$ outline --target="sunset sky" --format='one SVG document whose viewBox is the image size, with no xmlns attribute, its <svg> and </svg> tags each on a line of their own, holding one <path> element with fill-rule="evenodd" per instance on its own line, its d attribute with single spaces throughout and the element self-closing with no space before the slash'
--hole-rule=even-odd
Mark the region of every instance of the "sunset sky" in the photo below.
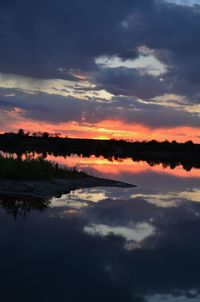
<svg viewBox="0 0 200 302">
<path fill-rule="evenodd" d="M 0 132 L 16 131 L 20 128 L 33 132 L 38 131 L 59 132 L 70 137 L 131 139 L 136 140 L 148 140 L 152 139 L 185 141 L 192 140 L 200 144 L 200 0 L 54 0 L 0 0 Z"/>
</svg>

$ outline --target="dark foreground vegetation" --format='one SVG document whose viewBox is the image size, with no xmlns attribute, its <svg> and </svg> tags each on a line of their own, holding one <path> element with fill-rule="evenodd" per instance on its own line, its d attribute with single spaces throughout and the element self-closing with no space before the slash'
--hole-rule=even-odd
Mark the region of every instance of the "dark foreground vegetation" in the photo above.
<svg viewBox="0 0 200 302">
<path fill-rule="evenodd" d="M 58 166 L 58 165 L 51 162 L 40 157 L 35 159 L 33 158 L 27 158 L 23 160 L 19 158 L 8 157 L 4 158 L 0 156 L 0 179 L 13 180 L 51 180 L 57 178 L 65 179 L 66 178 L 73 178 L 82 177 L 86 175 L 85 173 L 76 171 L 75 169 L 72 170 Z"/>
<path fill-rule="evenodd" d="M 193 167 L 200 168 L 200 144 L 194 144 L 191 140 L 184 143 L 178 143 L 175 141 L 170 142 L 166 141 L 162 142 L 153 141 L 145 142 L 128 142 L 121 140 L 103 140 L 81 139 L 62 138 L 57 135 L 55 136 L 50 136 L 47 132 L 33 135 L 27 134 L 26 135 L 22 129 L 16 134 L 12 133 L 7 133 L 0 135 L 0 150 L 11 153 L 17 153 L 19 157 L 24 153 L 33 152 L 43 154 L 44 159 L 47 154 L 52 154 L 55 156 L 68 156 L 72 154 L 76 154 L 80 156 L 88 157 L 92 155 L 98 156 L 102 156 L 110 160 L 115 159 L 131 158 L 135 161 L 145 161 L 150 165 L 163 164 L 163 166 L 169 166 L 173 169 L 178 165 L 182 165 L 184 169 L 189 171 Z"/>
</svg>

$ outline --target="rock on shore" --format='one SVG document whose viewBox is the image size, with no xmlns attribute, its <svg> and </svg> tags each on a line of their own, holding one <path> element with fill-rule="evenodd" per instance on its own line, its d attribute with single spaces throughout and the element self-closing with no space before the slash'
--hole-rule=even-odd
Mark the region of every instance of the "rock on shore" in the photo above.
<svg viewBox="0 0 200 302">
<path fill-rule="evenodd" d="M 132 185 L 118 181 L 111 180 L 89 176 L 85 176 L 80 178 L 72 179 L 57 179 L 50 181 L 14 181 L 0 180 L 0 197 L 8 196 L 15 197 L 13 196 L 20 197 L 26 197 L 48 199 L 52 197 L 59 197 L 63 194 L 67 194 L 71 191 L 82 188 L 97 187 L 111 187 L 132 188 L 137 186 Z"/>
</svg>

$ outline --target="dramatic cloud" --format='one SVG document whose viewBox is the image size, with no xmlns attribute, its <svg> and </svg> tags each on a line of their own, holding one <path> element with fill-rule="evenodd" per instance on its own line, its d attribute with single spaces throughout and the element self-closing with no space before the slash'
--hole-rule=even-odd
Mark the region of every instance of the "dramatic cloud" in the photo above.
<svg viewBox="0 0 200 302">
<path fill-rule="evenodd" d="M 87 0 L 83 2 L 79 0 L 71 1 L 38 0 L 29 2 L 23 0 L 19 2 L 15 1 L 1 1 L 0 8 L 1 32 L 0 37 L 2 48 L 1 46 L 0 55 L 1 59 L 0 64 L 1 71 L 6 72 L 43 77 L 65 77 L 65 69 L 75 68 L 80 69 L 90 69 L 94 63 L 94 58 L 100 55 L 107 54 L 123 53 L 126 54 L 129 43 L 124 38 L 124 29 L 121 22 L 126 19 L 130 12 L 135 9 L 146 8 L 145 1 L 133 1 L 129 0 L 123 1 L 98 1 Z"/>
<path fill-rule="evenodd" d="M 11 93 L 1 97 L 0 102 L 0 121 L 1 129 L 12 131 L 19 128 L 32 131 L 39 131 L 60 132 L 75 137 L 79 136 L 84 137 L 107 138 L 144 139 L 156 139 L 160 140 L 169 139 L 169 140 L 176 139 L 180 141 L 191 139 L 198 142 L 199 117 L 197 113 L 190 112 L 154 104 L 144 103 L 140 102 L 136 99 L 130 99 L 123 97 L 110 100 L 86 100 L 76 99 L 72 97 L 66 97 L 59 95 L 52 95 L 43 93 L 29 94 L 13 90 L 9 90 Z M 155 119 L 155 111 L 157 115 Z"/>
<path fill-rule="evenodd" d="M 4 130 L 13 116 L 13 126 L 16 117 L 30 122 L 39 121 L 50 124 L 74 122 L 85 127 L 89 125 L 96 127 L 105 121 L 122 123 L 130 126 L 130 131 L 136 124 L 153 130 L 182 127 L 200 128 L 199 113 L 200 113 L 199 64 L 200 42 L 199 38 L 200 26 L 200 8 L 198 1 L 130 0 L 107 1 L 93 0 L 56 1 L 52 0 L 20 1 L 11 0 L 0 2 L 0 40 L 1 44 L 0 53 L 0 106 L 1 114 L 0 125 L 4 124 Z"/>
</svg>

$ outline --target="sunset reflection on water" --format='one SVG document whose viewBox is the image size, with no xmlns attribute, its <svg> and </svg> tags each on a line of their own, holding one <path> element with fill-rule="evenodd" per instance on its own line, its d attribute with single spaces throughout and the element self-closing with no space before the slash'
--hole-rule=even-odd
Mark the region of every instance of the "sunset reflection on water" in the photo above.
<svg viewBox="0 0 200 302">
<path fill-rule="evenodd" d="M 154 172 L 160 174 L 168 174 L 174 176 L 188 178 L 186 177 L 193 178 L 200 178 L 200 169 L 193 168 L 189 171 L 184 170 L 184 168 L 180 165 L 176 166 L 173 170 L 169 166 L 164 168 L 163 164 L 156 164 L 153 166 L 149 165 L 146 161 L 133 161 L 133 159 L 129 158 L 124 159 L 111 157 L 110 159 L 105 158 L 102 156 L 97 157 L 93 155 L 89 157 L 83 157 L 75 155 L 68 156 L 68 157 L 48 155 L 47 159 L 55 162 L 61 165 L 72 167 L 76 167 L 78 170 L 91 171 L 95 174 L 105 175 L 107 177 L 111 177 L 111 178 L 119 176 L 120 174 L 127 173 L 134 175 L 135 174 L 139 174 L 149 172 Z"/>
<path fill-rule="evenodd" d="M 10 202 L 3 200 L 0 206 L 0 228 L 1 232 L 0 251 L 2 258 L 1 267 L 5 276 L 2 280 L 2 290 L 5 297 L 8 292 L 8 279 L 13 285 L 16 291 L 19 287 L 22 279 L 25 288 L 24 297 L 28 297 L 30 290 L 34 299 L 35 287 L 39 288 L 40 284 L 44 284 L 50 293 L 47 301 L 55 301 L 54 293 L 62 298 L 65 294 L 67 289 L 68 297 L 72 297 L 72 301 L 94 301 L 94 299 L 86 299 L 92 288 L 95 297 L 97 291 L 102 292 L 102 283 L 105 287 L 104 295 L 106 302 L 108 290 L 113 301 L 152 302 L 164 301 L 169 302 L 188 302 L 191 296 L 195 301 L 199 301 L 200 284 L 199 280 L 200 262 L 199 257 L 200 247 L 199 238 L 200 216 L 200 191 L 199 187 L 200 169 L 193 168 L 187 172 L 181 164 L 173 168 L 164 164 L 156 164 L 143 161 L 135 161 L 131 158 L 108 158 L 91 156 L 85 157 L 76 155 L 66 156 L 56 156 L 48 154 L 27 153 L 18 155 L 24 159 L 31 157 L 42 157 L 66 167 L 82 170 L 93 176 L 114 179 L 138 186 L 131 188 L 107 187 L 97 187 L 89 188 L 83 187 L 65 194 L 59 197 L 53 197 L 44 204 L 38 203 L 33 204 L 26 201 L 14 200 Z M 113 300 L 113 296 L 119 288 L 123 298 Z M 19 279 L 19 270 L 24 267 L 26 278 L 21 274 Z M 45 302 L 46 293 L 41 291 L 40 295 Z M 34 277 L 35 282 L 30 286 L 29 280 Z M 2 153 L 3 156 L 18 156 L 9 154 Z M 9 230 L 9 237 L 3 230 Z M 13 255 L 13 249 L 18 253 Z M 126 294 L 131 298 L 126 300 Z M 56 289 L 60 289 L 59 295 Z"/>
</svg>

